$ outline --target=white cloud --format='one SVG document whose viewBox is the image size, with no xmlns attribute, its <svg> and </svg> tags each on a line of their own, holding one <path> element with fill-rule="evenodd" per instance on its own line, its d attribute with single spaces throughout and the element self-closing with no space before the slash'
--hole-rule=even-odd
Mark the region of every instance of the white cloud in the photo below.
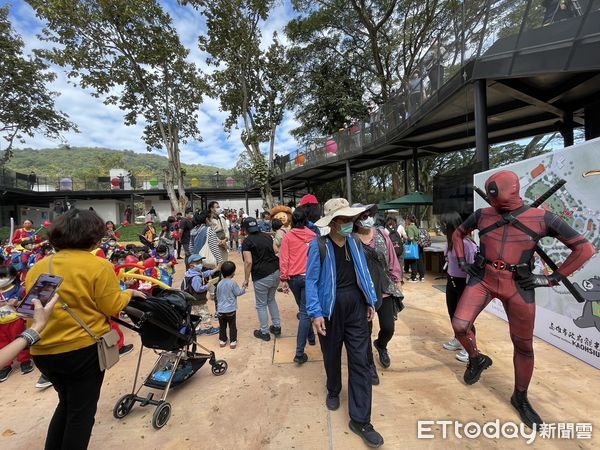
<svg viewBox="0 0 600 450">
<path fill-rule="evenodd" d="M 125 126 L 123 122 L 123 112 L 117 106 L 104 104 L 101 99 L 93 97 L 90 93 L 68 82 L 64 71 L 61 67 L 50 66 L 58 77 L 48 88 L 61 94 L 56 100 L 56 107 L 69 115 L 70 120 L 77 124 L 80 133 L 69 132 L 64 135 L 64 139 L 69 145 L 76 146 L 102 147 L 146 153 L 146 145 L 142 139 L 144 124 L 140 123 L 134 126 Z M 220 111 L 218 99 L 205 98 L 199 110 L 199 124 L 203 140 L 182 145 L 182 162 L 204 164 L 227 168 L 234 167 L 243 148 L 240 139 L 240 131 L 235 129 L 228 135 L 222 128 L 228 113 Z M 188 60 L 194 63 L 205 73 L 211 70 L 205 63 L 207 55 L 198 49 L 198 36 L 206 30 L 205 22 L 201 15 L 191 7 L 181 7 L 171 0 L 163 0 L 162 3 L 173 19 L 173 23 L 179 34 L 182 42 L 190 51 Z M 28 55 L 35 48 L 52 48 L 51 44 L 40 40 L 37 35 L 41 33 L 44 24 L 36 17 L 32 8 L 25 2 L 18 1 L 11 5 L 10 18 L 15 29 L 23 38 L 25 45 L 25 51 Z M 277 31 L 281 42 L 285 42 L 285 37 L 282 31 L 290 16 L 291 10 L 288 0 L 277 5 L 263 28 L 263 41 L 261 45 L 265 48 L 270 44 L 273 32 Z M 288 132 L 298 125 L 288 111 L 277 134 L 276 151 L 281 154 L 294 150 L 297 144 Z M 33 148 L 45 148 L 57 146 L 60 142 L 50 140 L 39 134 L 32 138 L 28 138 L 23 146 Z M 267 151 L 267 144 L 262 148 Z"/>
</svg>

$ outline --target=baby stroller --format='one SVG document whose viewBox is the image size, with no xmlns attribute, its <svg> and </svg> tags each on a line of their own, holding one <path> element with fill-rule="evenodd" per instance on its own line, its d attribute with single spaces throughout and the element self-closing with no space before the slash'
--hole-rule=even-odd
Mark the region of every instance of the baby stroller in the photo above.
<svg viewBox="0 0 600 450">
<path fill-rule="evenodd" d="M 215 354 L 196 342 L 196 327 L 200 319 L 190 313 L 191 309 L 189 302 L 195 299 L 188 294 L 178 290 L 155 288 L 151 297 L 143 300 L 133 299 L 124 311 L 134 324 L 118 319 L 113 319 L 122 325 L 140 334 L 142 345 L 139 353 L 133 386 L 131 393 L 125 395 L 118 400 L 113 410 L 114 418 L 121 419 L 128 415 L 138 401 L 141 406 L 151 405 L 156 406 L 151 423 L 155 429 L 160 429 L 167 423 L 171 414 L 171 405 L 166 399 L 170 388 L 177 386 L 191 377 L 208 361 L 214 376 L 224 375 L 228 367 L 225 360 L 215 360 Z M 151 371 L 142 384 L 137 386 L 143 347 L 154 349 L 159 356 Z M 137 395 L 144 386 L 153 389 L 163 391 L 159 400 L 155 400 L 153 391 L 145 397 Z M 202 349 L 206 353 L 196 352 L 197 348 Z"/>
</svg>

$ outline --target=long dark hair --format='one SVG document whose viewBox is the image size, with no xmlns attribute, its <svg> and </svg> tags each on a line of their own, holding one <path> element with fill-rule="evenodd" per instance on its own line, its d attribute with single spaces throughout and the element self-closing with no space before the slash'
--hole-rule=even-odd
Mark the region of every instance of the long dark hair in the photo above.
<svg viewBox="0 0 600 450">
<path fill-rule="evenodd" d="M 458 212 L 453 211 L 453 212 L 446 213 L 441 216 L 441 223 L 445 233 L 447 239 L 448 251 L 452 251 L 453 245 L 452 236 L 455 230 L 462 224 L 463 220 Z"/>
</svg>

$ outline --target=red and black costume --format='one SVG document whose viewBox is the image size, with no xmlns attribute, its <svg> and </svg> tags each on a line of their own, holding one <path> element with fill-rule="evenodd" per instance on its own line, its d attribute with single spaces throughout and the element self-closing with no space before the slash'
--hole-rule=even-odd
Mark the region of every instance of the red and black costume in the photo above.
<svg viewBox="0 0 600 450">
<path fill-rule="evenodd" d="M 560 280 L 582 267 L 595 253 L 593 245 L 555 214 L 541 209 L 525 206 L 519 194 L 520 189 L 518 176 L 514 172 L 502 171 L 491 176 L 486 182 L 486 194 L 492 207 L 477 210 L 453 233 L 453 245 L 459 262 L 471 276 L 468 284 L 460 300 L 452 322 L 456 337 L 467 351 L 470 359 L 464 378 L 467 384 L 473 384 L 478 380 L 483 370 L 492 365 L 492 360 L 478 351 L 472 325 L 479 314 L 494 297 L 501 300 L 508 318 L 510 333 L 514 348 L 515 390 L 511 402 L 518 410 L 524 422 L 531 427 L 543 422 L 527 401 L 527 391 L 534 369 L 533 335 L 535 317 L 534 288 L 557 285 Z M 534 252 L 538 241 L 546 235 L 558 239 L 570 249 L 571 253 L 555 272 L 548 276 L 531 274 Z M 480 252 L 474 264 L 466 264 L 464 257 L 463 239 L 475 229 L 479 230 Z"/>
</svg>

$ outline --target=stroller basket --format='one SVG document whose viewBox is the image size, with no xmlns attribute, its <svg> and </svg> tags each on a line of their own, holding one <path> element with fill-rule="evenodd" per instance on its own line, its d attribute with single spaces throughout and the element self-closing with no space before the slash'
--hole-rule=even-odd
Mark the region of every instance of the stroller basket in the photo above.
<svg viewBox="0 0 600 450">
<path fill-rule="evenodd" d="M 175 387 L 185 381 L 197 372 L 206 362 L 211 356 L 188 353 L 187 357 L 181 358 L 174 370 L 177 358 L 177 355 L 173 353 L 165 353 L 160 356 L 160 359 L 155 368 L 149 375 L 144 383 L 145 386 L 155 389 L 163 390 L 166 388 L 169 378 L 173 377 L 171 387 Z"/>
</svg>

